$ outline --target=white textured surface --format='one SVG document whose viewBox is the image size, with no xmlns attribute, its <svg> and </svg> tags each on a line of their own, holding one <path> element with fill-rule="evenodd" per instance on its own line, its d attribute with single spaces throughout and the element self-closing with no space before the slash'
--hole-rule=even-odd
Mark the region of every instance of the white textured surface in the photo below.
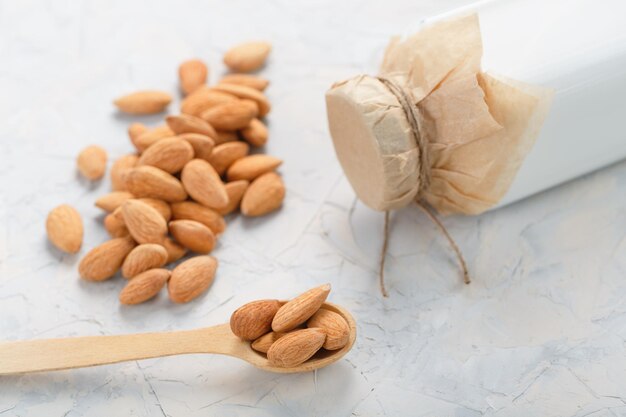
<svg viewBox="0 0 626 417">
<path fill-rule="evenodd" d="M 192 328 L 224 322 L 237 306 L 252 299 L 270 297 L 287 298 L 311 286 L 330 281 L 334 289 L 330 299 L 352 310 L 359 322 L 359 338 L 353 351 L 341 362 L 315 373 L 286 376 L 264 373 L 234 359 L 203 355 L 169 358 L 65 372 L 0 378 L 0 415 L 13 416 L 161 416 L 376 416 L 607 416 L 626 415 L 626 239 L 626 164 L 620 164 L 505 208 L 474 218 L 451 218 L 444 221 L 467 255 L 475 283 L 463 287 L 449 250 L 432 225 L 416 210 L 407 209 L 394 215 L 388 272 L 389 299 L 380 298 L 375 275 L 383 217 L 358 204 L 338 168 L 326 130 L 323 93 L 333 81 L 364 71 L 374 72 L 388 37 L 422 17 L 464 4 L 465 0 L 380 2 L 374 1 L 248 2 L 232 1 L 195 2 L 61 1 L 37 2 L 0 0 L 0 335 L 7 340 Z M 86 237 L 82 253 L 106 238 L 94 199 L 108 190 L 108 182 L 90 185 L 76 177 L 73 158 L 82 147 L 93 142 L 106 146 L 113 158 L 131 150 L 124 132 L 131 118 L 116 116 L 109 101 L 118 94 L 140 88 L 176 89 L 175 68 L 184 57 L 199 56 L 212 63 L 213 81 L 222 70 L 219 56 L 230 44 L 253 38 L 268 38 L 276 46 L 264 75 L 273 81 L 268 93 L 273 103 L 269 152 L 287 160 L 281 170 L 289 190 L 283 211 L 259 220 L 232 219 L 215 254 L 222 262 L 215 283 L 206 296 L 185 306 L 171 305 L 163 293 L 156 301 L 133 308 L 121 308 L 116 298 L 124 280 L 116 279 L 99 284 L 80 282 L 75 271 L 79 256 L 64 256 L 48 245 L 43 234 L 46 211 L 63 201 L 75 205 L 85 217 Z"/>
</svg>

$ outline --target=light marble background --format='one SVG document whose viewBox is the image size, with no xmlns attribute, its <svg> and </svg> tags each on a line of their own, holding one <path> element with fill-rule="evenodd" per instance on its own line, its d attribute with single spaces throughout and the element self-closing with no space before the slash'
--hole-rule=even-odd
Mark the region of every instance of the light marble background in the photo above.
<svg viewBox="0 0 626 417">
<path fill-rule="evenodd" d="M 285 376 L 266 373 L 231 358 L 201 355 L 150 360 L 88 369 L 0 378 L 0 416 L 209 416 L 482 416 L 626 416 L 626 239 L 626 164 L 621 163 L 505 208 L 478 217 L 445 219 L 445 223 L 464 251 L 474 278 L 472 286 L 462 286 L 452 254 L 434 227 L 417 209 L 407 209 L 394 214 L 387 274 L 390 298 L 382 299 L 375 278 L 383 217 L 358 203 L 337 165 L 327 131 L 323 93 L 332 82 L 362 72 L 374 73 L 388 38 L 423 17 L 465 4 L 467 0 L 255 2 L 233 1 L 0 1 L 0 335 L 7 340 L 186 329 L 226 322 L 233 309 L 250 300 L 268 297 L 287 298 L 315 285 L 332 282 L 331 300 L 349 308 L 357 318 L 359 335 L 354 350 L 338 363 L 315 373 Z M 92 185 L 77 177 L 74 159 L 81 148 L 94 142 L 107 148 L 112 159 L 131 150 L 125 131 L 132 118 L 116 115 L 110 101 L 122 93 L 145 87 L 176 91 L 176 67 L 181 60 L 197 56 L 210 62 L 213 81 L 222 73 L 221 56 L 228 46 L 248 39 L 269 39 L 275 48 L 263 75 L 273 80 L 268 92 L 274 106 L 270 115 L 271 139 L 266 152 L 286 159 L 281 170 L 289 191 L 283 210 L 260 220 L 232 218 L 215 254 L 221 262 L 214 285 L 206 295 L 188 305 L 171 305 L 164 292 L 155 301 L 133 308 L 121 308 L 116 298 L 125 281 L 119 278 L 98 284 L 79 281 L 76 270 L 79 257 L 106 237 L 94 199 L 109 189 L 108 180 Z M 86 230 L 83 250 L 76 256 L 63 255 L 45 242 L 44 221 L 47 211 L 61 202 L 75 205 L 84 216 Z"/>
</svg>

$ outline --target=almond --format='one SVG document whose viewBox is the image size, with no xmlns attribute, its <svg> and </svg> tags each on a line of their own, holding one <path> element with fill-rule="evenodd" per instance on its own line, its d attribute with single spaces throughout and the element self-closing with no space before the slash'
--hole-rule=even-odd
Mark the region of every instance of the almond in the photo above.
<svg viewBox="0 0 626 417">
<path fill-rule="evenodd" d="M 121 97 L 115 100 L 114 103 L 120 111 L 130 114 L 134 114 L 139 115 L 159 113 L 165 110 L 165 109 L 172 99 L 168 93 L 159 91 L 139 91 Z"/>
<path fill-rule="evenodd" d="M 133 198 L 132 194 L 126 191 L 115 191 L 110 193 L 109 193 L 102 196 L 96 200 L 95 205 L 100 208 L 107 212 L 112 212 L 119 207 L 126 201 Z"/>
<path fill-rule="evenodd" d="M 268 114 L 271 110 L 271 106 L 266 96 L 258 90 L 243 85 L 229 84 L 219 84 L 211 88 L 216 91 L 240 98 L 241 99 L 249 99 L 256 102 L 259 110 L 259 116 L 262 117 Z"/>
<path fill-rule="evenodd" d="M 267 356 L 270 364 L 280 367 L 294 367 L 303 363 L 309 359 L 321 348 L 324 343 L 326 336 L 322 330 L 314 328 L 308 328 L 294 331 L 285 335 L 272 344 L 267 352 Z"/>
<path fill-rule="evenodd" d="M 197 59 L 184 61 L 179 67 L 179 78 L 182 91 L 186 94 L 188 94 L 194 91 L 199 87 L 207 83 L 208 69 L 205 63 Z"/>
<path fill-rule="evenodd" d="M 286 332 L 295 328 L 306 321 L 316 313 L 325 301 L 330 291 L 330 284 L 325 284 L 311 289 L 286 303 L 278 310 L 272 322 L 272 330 L 276 332 Z"/>
<path fill-rule="evenodd" d="M 236 100 L 211 107 L 201 113 L 200 117 L 207 122 L 217 130 L 237 130 L 245 127 L 249 124 L 251 120 L 257 116 L 257 111 L 253 108 L 241 100 Z"/>
<path fill-rule="evenodd" d="M 240 103 L 250 108 L 250 110 L 254 112 L 255 116 L 256 117 L 259 113 L 259 105 L 254 100 L 246 99 L 240 99 Z"/>
<path fill-rule="evenodd" d="M 136 245 L 132 238 L 128 237 L 123 237 L 110 240 L 94 248 L 86 254 L 79 264 L 79 274 L 83 279 L 91 281 L 100 281 L 105 280 L 113 276 L 120 268 L 125 258 L 128 254 Z"/>
<path fill-rule="evenodd" d="M 125 191 L 127 187 L 126 184 L 126 176 L 129 171 L 137 164 L 138 156 L 131 154 L 127 154 L 117 159 L 113 164 L 111 168 L 110 173 L 112 189 L 115 191 Z"/>
<path fill-rule="evenodd" d="M 181 139 L 189 143 L 192 147 L 194 151 L 194 158 L 204 159 L 208 161 L 212 153 L 215 146 L 215 142 L 211 137 L 195 133 L 184 133 L 177 136 Z"/>
<path fill-rule="evenodd" d="M 102 178 L 106 172 L 107 154 L 103 148 L 95 145 L 91 145 L 81 151 L 78 156 L 77 161 L 77 165 L 80 173 L 86 178 L 90 180 L 96 180 Z"/>
<path fill-rule="evenodd" d="M 263 66 L 271 50 L 271 44 L 267 42 L 258 41 L 254 42 L 249 42 L 240 44 L 233 47 L 226 52 L 223 60 L 225 65 L 235 72 L 251 72 L 256 70 Z"/>
<path fill-rule="evenodd" d="M 222 216 L 214 210 L 197 203 L 189 201 L 172 203 L 171 207 L 172 215 L 175 220 L 193 220 L 203 224 L 212 230 L 215 235 L 221 234 L 225 230 L 226 224 Z"/>
<path fill-rule="evenodd" d="M 120 206 L 104 218 L 104 226 L 107 231 L 111 237 L 116 238 L 129 236 L 130 234 L 124 222 L 122 211 L 121 207 Z"/>
<path fill-rule="evenodd" d="M 271 172 L 262 175 L 251 183 L 245 192 L 241 202 L 241 213 L 247 216 L 253 217 L 265 215 L 280 208 L 284 199 L 286 193 L 284 184 L 280 176 L 275 173 Z"/>
<path fill-rule="evenodd" d="M 154 144 L 144 151 L 137 162 L 138 166 L 148 165 L 156 167 L 168 173 L 177 173 L 193 158 L 194 154 L 193 147 L 187 142 L 177 137 L 163 139 Z"/>
<path fill-rule="evenodd" d="M 172 215 L 171 209 L 169 204 L 162 200 L 151 198 L 139 198 L 137 200 L 147 204 L 157 210 L 166 221 L 168 221 L 171 219 Z"/>
<path fill-rule="evenodd" d="M 349 326 L 345 319 L 338 313 L 322 308 L 321 308 L 307 321 L 307 326 L 310 328 L 320 328 L 325 332 L 326 338 L 323 347 L 328 350 L 337 350 L 342 348 L 348 343 L 350 331 Z"/>
<path fill-rule="evenodd" d="M 218 264 L 217 260 L 213 257 L 209 256 L 197 256 L 180 264 L 173 270 L 168 285 L 169 296 L 172 301 L 178 303 L 185 303 L 190 301 L 197 297 L 207 290 L 213 282 Z"/>
<path fill-rule="evenodd" d="M 162 243 L 167 233 L 167 224 L 164 218 L 156 209 L 145 203 L 138 200 L 128 200 L 122 206 L 122 213 L 125 224 L 134 240 L 139 243 Z"/>
<path fill-rule="evenodd" d="M 201 87 L 185 98 L 181 105 L 181 113 L 199 117 L 205 110 L 214 106 L 228 102 L 237 100 L 236 96 L 223 92 L 217 91 L 207 87 Z"/>
<path fill-rule="evenodd" d="M 136 142 L 139 136 L 141 136 L 141 135 L 149 130 L 147 126 L 142 123 L 132 123 L 128 128 L 128 132 L 129 138 L 132 144 L 136 147 L 137 147 Z"/>
<path fill-rule="evenodd" d="M 149 166 L 140 166 L 132 169 L 127 176 L 127 186 L 129 191 L 137 197 L 144 197 L 153 198 L 170 202 L 183 201 L 187 198 L 187 194 L 180 181 L 176 178 L 164 171 L 155 167 Z"/>
<path fill-rule="evenodd" d="M 213 126 L 206 121 L 193 115 L 182 114 L 175 116 L 169 116 L 165 119 L 168 125 L 176 134 L 191 133 L 196 133 L 215 138 L 217 134 Z"/>
<path fill-rule="evenodd" d="M 167 264 L 174 262 L 182 258 L 186 254 L 187 250 L 183 247 L 168 237 L 163 241 L 162 245 L 166 250 L 168 254 Z"/>
<path fill-rule="evenodd" d="M 240 141 L 230 142 L 221 144 L 215 147 L 211 156 L 208 160 L 219 175 L 223 175 L 226 171 L 235 161 L 248 155 L 249 149 L 249 145 Z"/>
<path fill-rule="evenodd" d="M 273 171 L 282 164 L 282 160 L 268 155 L 256 154 L 258 155 L 252 155 L 239 159 L 228 168 L 227 175 L 229 181 L 240 180 L 242 179 L 251 181 L 263 174 Z"/>
<path fill-rule="evenodd" d="M 238 141 L 239 139 L 237 132 L 231 131 L 222 131 L 218 130 L 217 133 L 217 137 L 214 144 L 218 145 L 229 142 Z"/>
<path fill-rule="evenodd" d="M 169 230 L 174 239 L 184 247 L 194 252 L 204 254 L 211 252 L 215 245 L 215 234 L 206 226 L 199 222 L 191 220 L 177 220 L 169 222 Z"/>
<path fill-rule="evenodd" d="M 230 322 L 230 328 L 235 335 L 245 340 L 253 341 L 271 330 L 271 324 L 274 316 L 282 304 L 277 300 L 260 300 L 248 303 L 240 307 L 231 315 Z"/>
<path fill-rule="evenodd" d="M 224 216 L 238 209 L 243 196 L 249 186 L 249 182 L 245 180 L 239 180 L 226 183 L 225 187 L 229 198 L 229 202 L 227 206 L 221 209 L 217 210 L 220 214 Z"/>
<path fill-rule="evenodd" d="M 272 344 L 279 339 L 288 333 L 285 333 L 270 332 L 258 338 L 252 342 L 251 347 L 255 350 L 262 353 L 267 353 Z"/>
<path fill-rule="evenodd" d="M 168 254 L 165 248 L 158 244 L 148 243 L 138 245 L 128 254 L 123 263 L 121 268 L 122 274 L 125 278 L 131 278 L 145 271 L 155 268 L 163 267 L 168 259 Z"/>
<path fill-rule="evenodd" d="M 141 273 L 128 282 L 119 295 L 119 299 L 122 304 L 131 305 L 142 303 L 156 296 L 163 287 L 171 275 L 170 271 L 163 269 L 152 269 Z"/>
<path fill-rule="evenodd" d="M 49 212 L 46 221 L 46 229 L 48 238 L 52 244 L 60 250 L 67 253 L 77 253 L 81 248 L 83 237 L 83 224 L 81 216 L 76 209 L 69 205 L 64 204 L 56 207 Z"/>
<path fill-rule="evenodd" d="M 267 142 L 269 133 L 267 128 L 264 123 L 257 119 L 253 119 L 247 127 L 243 128 L 240 133 L 242 137 L 251 145 L 257 147 L 264 146 Z"/>
<path fill-rule="evenodd" d="M 184 166 L 181 176 L 181 179 L 187 193 L 195 200 L 201 204 L 211 208 L 220 208 L 225 207 L 228 203 L 228 197 L 224 185 L 216 171 L 207 161 L 200 159 L 194 159 Z"/>
<path fill-rule="evenodd" d="M 219 83 L 242 85 L 248 87 L 253 88 L 260 91 L 264 91 L 269 84 L 269 81 L 263 78 L 257 76 L 246 74 L 228 74 L 221 79 Z"/>
<path fill-rule="evenodd" d="M 135 147 L 140 153 L 144 151 L 151 146 L 160 140 L 166 138 L 171 137 L 176 135 L 167 125 L 162 125 L 149 130 L 139 135 L 134 142 Z"/>
</svg>

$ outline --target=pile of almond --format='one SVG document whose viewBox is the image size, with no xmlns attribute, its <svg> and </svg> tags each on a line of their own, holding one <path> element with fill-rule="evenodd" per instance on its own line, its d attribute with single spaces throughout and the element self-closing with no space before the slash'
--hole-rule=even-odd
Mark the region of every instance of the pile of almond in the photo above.
<svg viewBox="0 0 626 417">
<path fill-rule="evenodd" d="M 260 77 L 243 73 L 257 70 L 263 66 L 271 48 L 266 42 L 251 42 L 234 47 L 225 54 L 224 63 L 233 71 L 214 86 L 207 86 L 208 68 L 201 60 L 192 60 L 182 63 L 179 68 L 180 87 L 185 96 L 181 106 L 181 114 L 167 116 L 163 125 L 150 128 L 141 123 L 133 123 L 127 131 L 136 152 L 125 155 L 115 161 L 110 170 L 112 191 L 96 200 L 96 206 L 108 213 L 104 219 L 104 226 L 112 239 L 91 250 L 80 262 L 79 273 L 85 280 L 100 281 L 111 278 L 121 269 L 122 275 L 130 280 L 119 296 L 123 304 L 136 304 L 154 297 L 167 282 L 170 299 L 175 302 L 188 302 L 204 292 L 212 283 L 217 266 L 216 258 L 205 256 L 215 248 L 217 237 L 226 230 L 225 216 L 239 209 L 244 216 L 261 216 L 279 209 L 285 196 L 285 186 L 275 170 L 283 161 L 274 157 L 258 153 L 251 155 L 250 150 L 264 145 L 268 139 L 268 130 L 262 119 L 270 112 L 270 104 L 263 92 L 270 82 Z M 46 224 L 49 240 L 62 251 L 77 253 L 82 245 L 83 227 L 80 214 L 69 205 L 61 205 L 50 212 Z M 169 93 L 157 91 L 140 91 L 122 97 L 113 102 L 121 112 L 139 115 L 163 112 L 173 99 Z M 107 152 L 99 146 L 89 146 L 79 154 L 77 162 L 79 173 L 91 180 L 99 180 L 106 174 Z M 188 252 L 205 255 L 189 259 L 170 271 L 162 267 L 181 258 Z"/>
<path fill-rule="evenodd" d="M 330 291 L 330 284 L 326 284 L 310 290 L 283 304 L 277 300 L 261 300 L 248 303 L 236 310 L 231 316 L 230 326 L 233 333 L 246 341 L 251 341 L 252 349 L 265 354 L 272 365 L 282 367 L 293 367 L 304 363 L 321 350 L 339 350 L 348 344 L 350 333 L 349 325 L 340 314 L 322 307 Z"/>
</svg>

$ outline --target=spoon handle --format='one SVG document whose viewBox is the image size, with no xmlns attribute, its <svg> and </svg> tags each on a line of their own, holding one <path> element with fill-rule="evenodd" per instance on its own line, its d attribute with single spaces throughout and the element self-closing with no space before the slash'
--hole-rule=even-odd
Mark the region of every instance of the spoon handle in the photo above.
<svg viewBox="0 0 626 417">
<path fill-rule="evenodd" d="M 135 334 L 112 336 L 100 336 L 19 341 L 0 343 L 0 375 L 57 370 L 85 367 L 180 354 L 199 353 L 217 353 L 228 354 L 227 346 L 232 334 L 226 324 L 207 328 L 184 331 Z"/>
</svg>

